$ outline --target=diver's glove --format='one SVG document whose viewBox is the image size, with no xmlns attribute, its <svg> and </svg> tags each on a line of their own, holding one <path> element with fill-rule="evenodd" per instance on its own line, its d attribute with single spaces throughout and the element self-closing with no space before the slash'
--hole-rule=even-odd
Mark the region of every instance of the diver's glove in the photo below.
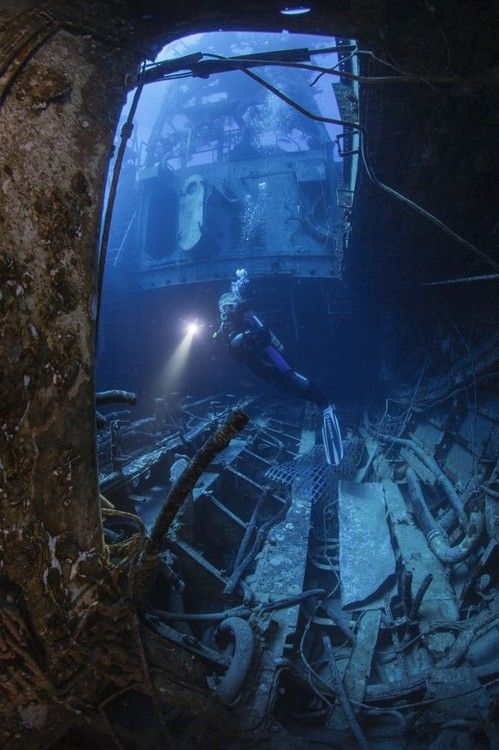
<svg viewBox="0 0 499 750">
<path fill-rule="evenodd" d="M 322 432 L 323 442 L 325 450 L 327 463 L 333 466 L 337 466 L 342 461 L 344 453 L 343 450 L 343 445 L 339 423 L 336 414 L 334 405 L 330 405 L 323 411 L 323 421 Z"/>
<path fill-rule="evenodd" d="M 271 341 L 271 336 L 269 330 L 264 327 L 256 330 L 247 330 L 236 335 L 231 338 L 230 343 L 232 348 L 240 349 L 255 350 L 262 349 L 269 345 Z"/>
<path fill-rule="evenodd" d="M 232 328 L 227 321 L 222 321 L 219 326 L 218 330 L 213 333 L 212 338 L 215 340 L 221 341 L 219 340 L 226 341 L 230 337 L 230 333 Z"/>
</svg>

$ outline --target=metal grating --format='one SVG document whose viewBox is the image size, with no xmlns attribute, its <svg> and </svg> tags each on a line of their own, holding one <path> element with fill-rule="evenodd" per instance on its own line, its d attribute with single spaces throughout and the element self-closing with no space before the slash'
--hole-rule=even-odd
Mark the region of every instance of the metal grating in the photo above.
<svg viewBox="0 0 499 750">
<path fill-rule="evenodd" d="M 340 465 L 336 467 L 331 466 L 326 463 L 325 453 L 323 445 L 316 445 L 309 451 L 296 457 L 292 460 L 269 468 L 264 476 L 271 482 L 289 487 L 296 482 L 308 484 L 311 490 L 311 501 L 315 502 L 332 489 L 332 485 L 339 479 L 352 479 L 359 463 L 363 448 L 363 441 L 358 437 L 349 435 L 344 442 L 344 458 Z"/>
</svg>

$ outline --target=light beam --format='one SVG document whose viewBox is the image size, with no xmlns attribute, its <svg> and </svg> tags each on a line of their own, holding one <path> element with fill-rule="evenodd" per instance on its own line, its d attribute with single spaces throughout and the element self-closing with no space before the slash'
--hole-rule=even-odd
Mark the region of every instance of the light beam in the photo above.
<svg viewBox="0 0 499 750">
<path fill-rule="evenodd" d="M 186 324 L 185 334 L 164 367 L 159 384 L 162 392 L 169 392 L 177 390 L 178 385 L 186 366 L 189 354 L 194 337 L 201 330 L 201 324 L 197 321 L 192 321 Z"/>
</svg>

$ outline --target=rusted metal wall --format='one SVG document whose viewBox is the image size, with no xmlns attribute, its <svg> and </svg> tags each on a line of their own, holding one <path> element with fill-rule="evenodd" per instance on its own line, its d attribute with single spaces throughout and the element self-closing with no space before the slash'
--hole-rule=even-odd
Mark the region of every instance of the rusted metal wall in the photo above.
<svg viewBox="0 0 499 750">
<path fill-rule="evenodd" d="M 74 632 L 75 603 L 83 587 L 96 580 L 104 564 L 94 445 L 95 431 L 93 380 L 96 296 L 95 261 L 102 188 L 117 118 L 123 104 L 125 75 L 134 71 L 139 57 L 137 50 L 121 50 L 96 37 L 62 28 L 52 16 L 34 11 L 18 14 L 22 7 L 14 3 L 13 18 L 1 27 L 2 70 L 0 112 L 0 251 L 2 379 L 0 513 L 3 534 L 0 541 L 2 632 L 12 635 L 14 659 L 5 661 L 3 674 L 13 676 L 1 698 L 3 744 L 37 745 L 42 737 L 64 724 L 71 712 L 54 705 L 58 685 L 74 675 L 77 659 L 66 652 L 68 635 Z"/>
<path fill-rule="evenodd" d="M 123 101 L 123 80 L 135 62 L 132 54 L 122 54 L 119 58 L 97 40 L 59 30 L 37 51 L 16 78 L 0 112 L 2 136 L 2 342 L 4 353 L 2 396 L 3 479 L 8 483 L 3 492 L 3 519 L 9 539 L 2 573 L 25 589 L 28 580 L 46 604 L 47 616 L 53 608 L 51 597 L 70 570 L 59 570 L 54 560 L 48 566 L 59 573 L 43 581 L 43 570 L 31 569 L 36 557 L 36 536 L 43 547 L 50 538 L 55 557 L 71 566 L 78 550 L 101 549 L 99 515 L 94 448 L 93 383 L 95 300 L 95 253 L 102 183 L 111 147 L 115 121 Z M 36 626 L 42 629 L 48 626 L 36 605 Z"/>
</svg>

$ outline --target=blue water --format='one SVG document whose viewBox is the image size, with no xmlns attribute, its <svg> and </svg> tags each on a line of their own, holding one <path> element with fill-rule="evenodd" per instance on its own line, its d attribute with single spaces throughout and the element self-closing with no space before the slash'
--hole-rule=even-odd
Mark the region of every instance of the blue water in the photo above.
<svg viewBox="0 0 499 750">
<path fill-rule="evenodd" d="M 240 71 L 215 74 L 206 79 L 187 77 L 150 84 L 143 89 L 121 171 L 108 247 L 99 332 L 97 388 L 125 387 L 139 394 L 139 409 L 147 411 L 154 398 L 169 388 L 184 394 L 202 395 L 229 389 L 240 393 L 263 387 L 251 372 L 232 361 L 211 337 L 219 325 L 217 304 L 220 294 L 230 289 L 239 268 L 248 268 L 246 295 L 255 311 L 283 343 L 289 365 L 316 381 L 331 400 L 358 401 L 363 392 L 373 341 L 361 317 L 351 315 L 356 303 L 343 279 L 343 210 L 337 206 L 336 189 L 341 186 L 343 163 L 333 142 L 343 128 L 310 120 Z M 242 33 L 197 34 L 166 46 L 156 61 L 173 59 L 201 51 L 207 55 L 232 56 L 302 48 L 317 49 L 336 46 L 335 38 L 289 34 Z M 339 118 L 338 106 L 331 84 L 339 79 L 296 68 L 265 66 L 251 69 L 304 108 L 323 116 Z M 174 382 L 163 377 L 190 321 L 197 320 L 200 326 Z M 332 67 L 338 63 L 337 54 L 313 55 L 309 64 Z M 189 191 L 205 190 L 196 207 L 189 204 Z M 206 280 L 196 281 L 190 266 L 200 268 Z M 183 267 L 191 283 L 179 284 Z M 124 109 L 121 124 L 127 117 L 133 91 Z M 115 143 L 119 146 L 120 125 Z"/>
</svg>

